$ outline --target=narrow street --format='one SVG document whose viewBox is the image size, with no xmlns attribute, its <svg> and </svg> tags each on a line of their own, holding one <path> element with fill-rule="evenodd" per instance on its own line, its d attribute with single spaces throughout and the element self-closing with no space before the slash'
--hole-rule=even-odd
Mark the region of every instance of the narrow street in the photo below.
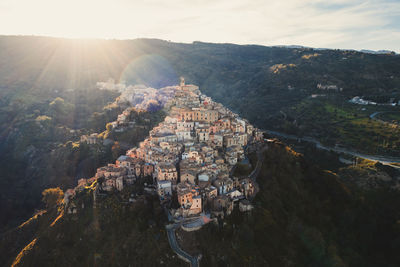
<svg viewBox="0 0 400 267">
<path fill-rule="evenodd" d="M 199 265 L 199 257 L 192 256 L 187 253 L 180 248 L 176 238 L 175 230 L 181 225 L 178 223 L 175 224 L 172 224 L 166 225 L 167 234 L 169 243 L 173 251 L 181 258 L 185 261 L 189 263 L 193 267 L 198 267 Z"/>
<path fill-rule="evenodd" d="M 249 174 L 248 178 L 253 179 L 251 180 L 256 181 L 256 179 L 261 169 L 264 158 L 264 152 L 268 149 L 268 145 L 265 145 L 261 150 L 257 151 L 257 163 L 255 169 Z"/>
</svg>

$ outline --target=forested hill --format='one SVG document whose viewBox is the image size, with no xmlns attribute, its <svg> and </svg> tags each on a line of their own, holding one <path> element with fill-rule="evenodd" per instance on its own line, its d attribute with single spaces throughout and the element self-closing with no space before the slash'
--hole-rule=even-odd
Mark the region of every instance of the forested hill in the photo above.
<svg viewBox="0 0 400 267">
<path fill-rule="evenodd" d="M 258 114 L 277 111 L 281 106 L 291 105 L 298 102 L 304 97 L 315 91 L 318 83 L 336 86 L 344 90 L 339 93 L 347 96 L 364 95 L 391 94 L 400 90 L 400 57 L 396 55 L 382 55 L 370 54 L 353 51 L 331 50 L 315 50 L 308 48 L 291 48 L 248 45 L 216 44 L 197 42 L 190 44 L 174 43 L 155 39 L 117 40 L 79 40 L 44 37 L 24 37 L 2 36 L 0 40 L 0 74 L 1 98 L 27 91 L 31 93 L 52 93 L 56 90 L 91 88 L 96 82 L 113 78 L 117 81 L 124 80 L 128 83 L 142 83 L 150 86 L 159 87 L 176 83 L 179 76 L 184 76 L 188 82 L 196 83 L 207 94 L 242 113 L 257 123 L 257 119 L 264 123 Z"/>
<path fill-rule="evenodd" d="M 331 50 L 315 50 L 308 48 L 269 47 L 252 45 L 217 44 L 197 42 L 190 44 L 174 43 L 155 39 L 117 40 L 79 40 L 44 37 L 28 37 L 0 36 L 0 82 L 3 94 L 6 89 L 31 90 L 88 88 L 96 82 L 112 78 L 116 80 L 124 79 L 129 83 L 144 83 L 151 86 L 158 87 L 176 83 L 176 76 L 184 76 L 190 82 L 197 84 L 208 93 L 222 98 L 230 94 L 238 96 L 257 93 L 258 97 L 280 91 L 288 91 L 288 85 L 296 89 L 312 90 L 319 84 L 334 84 L 343 89 L 343 93 L 349 95 L 360 95 L 390 92 L 400 88 L 400 60 L 398 55 L 383 55 L 369 54 L 353 51 Z"/>
<path fill-rule="evenodd" d="M 351 97 L 360 96 L 375 101 L 384 103 L 400 101 L 400 56 L 395 54 L 371 54 L 354 51 L 326 50 L 303 48 L 269 47 L 254 45 L 217 44 L 197 42 L 185 44 L 152 39 L 118 40 L 79 40 L 43 37 L 29 37 L 1 36 L 0 41 L 0 107 L 13 105 L 18 109 L 46 100 L 50 101 L 59 96 L 64 97 L 63 92 L 90 92 L 97 82 L 112 78 L 116 81 L 124 81 L 128 84 L 143 84 L 157 88 L 178 83 L 179 76 L 184 76 L 187 82 L 199 85 L 202 91 L 217 101 L 222 103 L 258 127 L 298 135 L 310 135 L 329 145 L 341 144 L 366 153 L 395 155 L 400 147 L 399 132 L 378 123 L 370 123 L 369 118 L 370 114 L 382 111 L 397 112 L 397 114 L 387 114 L 388 119 L 399 119 L 399 107 L 371 108 L 361 111 L 360 105 L 344 106 Z M 308 101 L 312 95 L 318 98 Z"/>
</svg>

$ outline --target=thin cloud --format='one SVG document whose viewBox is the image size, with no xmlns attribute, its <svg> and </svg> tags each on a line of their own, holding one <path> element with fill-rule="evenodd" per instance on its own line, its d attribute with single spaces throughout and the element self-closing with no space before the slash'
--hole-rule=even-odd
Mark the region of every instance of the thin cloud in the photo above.
<svg viewBox="0 0 400 267">
<path fill-rule="evenodd" d="M 268 45 L 294 44 L 317 47 L 367 49 L 388 49 L 400 52 L 398 45 L 400 41 L 400 3 L 396 0 L 275 0 L 271 1 L 257 0 L 197 0 L 193 1 L 179 0 L 162 1 L 158 0 L 133 1 L 123 0 L 92 0 L 82 1 L 74 0 L 64 1 L 42 0 L 33 1 L 27 0 L 14 1 L 3 0 L 0 6 L 0 34 L 27 34 L 81 37 L 118 38 L 122 39 L 142 37 L 151 37 L 183 42 L 198 40 L 214 42 L 228 42 L 244 44 L 253 43 Z"/>
</svg>

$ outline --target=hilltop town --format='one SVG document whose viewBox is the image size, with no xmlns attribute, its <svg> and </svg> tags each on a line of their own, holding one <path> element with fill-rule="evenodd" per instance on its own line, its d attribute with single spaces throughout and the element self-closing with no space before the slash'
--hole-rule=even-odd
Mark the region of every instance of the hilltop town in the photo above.
<svg viewBox="0 0 400 267">
<path fill-rule="evenodd" d="M 76 188 L 67 190 L 64 199 L 66 210 L 70 213 L 76 213 L 77 209 L 70 201 L 78 191 L 96 182 L 96 194 L 122 190 L 127 186 L 133 185 L 138 180 L 145 177 L 152 177 L 153 184 L 146 185 L 145 192 L 157 194 L 161 203 L 166 209 L 170 218 L 176 221 L 183 220 L 187 218 L 208 218 L 223 217 L 233 211 L 234 203 L 238 201 L 241 212 L 253 209 L 249 200 L 257 193 L 257 186 L 255 180 L 250 175 L 242 177 L 233 177 L 232 175 L 238 162 L 248 162 L 247 155 L 248 150 L 256 151 L 263 141 L 262 132 L 254 127 L 247 121 L 220 104 L 200 92 L 198 86 L 192 85 L 186 85 L 182 77 L 180 86 L 168 87 L 168 94 L 161 90 L 164 101 L 163 105 L 167 115 L 164 120 L 151 130 L 148 138 L 142 141 L 138 146 L 128 150 L 125 155 L 120 156 L 115 163 L 98 168 L 95 176 L 89 179 L 80 179 Z M 134 123 L 126 121 L 132 108 L 128 108 L 123 114 L 119 116 L 117 121 L 110 125 L 117 131 L 122 122 L 133 127 Z M 124 98 L 136 99 L 135 92 L 131 90 L 129 98 L 126 93 Z M 82 139 L 90 144 L 95 140 Z M 173 206 L 174 199 L 180 204 Z M 91 137 L 96 140 L 96 135 Z"/>
<path fill-rule="evenodd" d="M 118 40 L 82 40 L 28 36 L 1 36 L 0 41 L 2 65 L 0 72 L 1 177 L 0 206 L 0 261 L 3 265 L 26 266 L 62 265 L 67 266 L 185 266 L 176 253 L 197 267 L 201 254 L 201 264 L 208 266 L 323 266 L 400 266 L 397 249 L 400 238 L 398 207 L 400 203 L 399 187 L 400 115 L 400 61 L 398 55 L 375 55 L 349 50 L 275 47 L 197 42 L 179 43 L 154 39 Z M 266 131 L 263 136 L 278 136 L 285 142 L 262 140 L 260 131 L 241 118 Z M 179 83 L 177 72 L 198 87 Z M 219 102 L 241 116 L 234 114 L 214 101 Z"/>
</svg>

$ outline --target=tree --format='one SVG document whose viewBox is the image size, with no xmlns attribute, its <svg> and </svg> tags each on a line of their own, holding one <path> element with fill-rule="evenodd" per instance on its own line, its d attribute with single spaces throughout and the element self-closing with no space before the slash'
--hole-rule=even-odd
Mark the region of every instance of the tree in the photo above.
<svg viewBox="0 0 400 267">
<path fill-rule="evenodd" d="M 120 146 L 118 142 L 115 142 L 111 149 L 112 156 L 113 160 L 117 159 L 123 152 L 123 151 Z"/>
<path fill-rule="evenodd" d="M 63 100 L 65 99 L 58 97 L 57 97 L 49 104 L 48 115 L 49 115 L 54 118 L 57 122 L 62 124 L 65 125 L 72 125 L 74 118 L 73 114 L 75 106 Z"/>
<path fill-rule="evenodd" d="M 49 108 L 50 107 L 52 111 L 62 113 L 64 112 L 64 108 L 65 102 L 63 98 L 59 97 L 57 97 L 49 104 Z"/>
<path fill-rule="evenodd" d="M 44 115 L 40 115 L 36 117 L 35 121 L 39 123 L 45 127 L 46 128 L 47 128 L 51 125 L 52 119 L 51 117 Z"/>
<path fill-rule="evenodd" d="M 64 194 L 62 190 L 58 187 L 56 188 L 51 188 L 45 189 L 42 193 L 42 201 L 46 204 L 46 208 L 49 209 L 51 209 L 58 205 L 62 203 L 63 198 Z"/>
<path fill-rule="evenodd" d="M 113 127 L 112 128 L 112 123 L 107 123 L 106 126 L 107 131 L 110 132 L 112 131 Z"/>
</svg>

